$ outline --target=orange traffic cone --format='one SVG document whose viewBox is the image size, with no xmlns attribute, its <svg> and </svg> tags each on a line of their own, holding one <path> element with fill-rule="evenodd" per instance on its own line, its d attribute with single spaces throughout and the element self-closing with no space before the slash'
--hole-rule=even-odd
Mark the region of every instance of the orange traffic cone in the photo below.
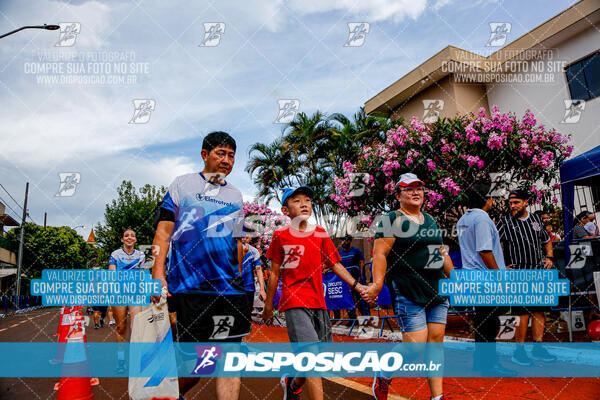
<svg viewBox="0 0 600 400">
<path fill-rule="evenodd" d="M 60 330 L 62 323 L 63 316 L 65 311 L 65 306 L 62 306 L 60 310 L 60 313 L 58 325 L 56 334 L 53 336 L 60 336 Z"/>
<path fill-rule="evenodd" d="M 58 343 L 57 352 L 55 358 L 51 360 L 49 360 L 50 364 L 57 364 L 62 362 L 64 353 L 64 347 L 67 341 L 66 338 L 69 331 L 73 322 L 73 318 L 72 314 L 74 312 L 72 307 L 66 307 L 62 306 L 61 309 L 61 315 L 59 319 L 59 323 L 57 331 L 56 336 L 58 336 Z"/>
<path fill-rule="evenodd" d="M 82 322 L 77 321 L 72 326 L 67 336 L 67 344 L 65 349 L 63 365 L 63 376 L 58 384 L 58 388 L 57 400 L 88 400 L 93 399 L 90 377 L 90 369 L 87 354 L 85 347 L 85 329 Z M 84 375 L 84 377 L 73 377 L 70 375 Z"/>
</svg>

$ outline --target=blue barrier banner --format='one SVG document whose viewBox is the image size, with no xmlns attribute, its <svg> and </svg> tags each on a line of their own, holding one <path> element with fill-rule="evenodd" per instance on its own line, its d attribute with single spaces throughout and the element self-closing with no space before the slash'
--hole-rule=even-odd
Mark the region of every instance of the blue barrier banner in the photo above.
<svg viewBox="0 0 600 400">
<path fill-rule="evenodd" d="M 323 275 L 323 287 L 327 309 L 331 310 L 352 309 L 355 307 L 350 287 L 344 282 L 333 272 L 330 272 Z"/>
<path fill-rule="evenodd" d="M 161 295 L 161 285 L 160 280 L 152 279 L 148 270 L 141 269 L 119 270 L 88 270 L 84 269 L 76 270 L 57 270 L 47 269 L 42 271 L 42 279 L 32 279 L 30 287 L 31 295 L 42 296 L 42 305 L 47 306 L 133 306 L 142 306 L 150 304 L 150 295 Z"/>
<path fill-rule="evenodd" d="M 377 300 L 377 304 L 380 305 L 391 305 L 392 303 L 391 295 L 387 285 L 383 284 L 382 289 L 379 294 Z"/>
<path fill-rule="evenodd" d="M 392 301 L 390 291 L 387 286 L 387 285 L 384 284 L 377 299 L 377 304 L 380 305 L 391 305 Z M 372 262 L 371 262 L 369 263 L 368 263 L 371 275 L 372 277 Z M 368 283 L 367 282 L 363 280 L 363 284 L 367 285 Z"/>
<path fill-rule="evenodd" d="M 220 376 L 277 377 L 286 373 L 307 376 L 339 376 L 372 377 L 375 372 L 391 377 L 419 377 L 434 376 L 457 377 L 499 377 L 515 375 L 521 377 L 597 377 L 600 369 L 600 343 L 543 343 L 537 344 L 452 342 L 446 343 L 388 343 L 377 342 L 343 343 L 231 343 L 224 342 L 200 343 L 81 343 L 67 343 L 63 364 L 52 365 L 48 361 L 56 357 L 59 343 L 5 342 L 0 344 L 0 351 L 8 362 L 0 363 L 0 377 L 50 377 L 73 376 L 122 377 L 146 377 L 158 380 L 170 377 L 209 377 Z M 532 366 L 521 366 L 512 362 L 511 358 L 518 346 L 523 346 L 526 352 L 531 352 L 534 346 L 542 346 L 557 360 L 550 362 L 540 362 Z M 128 371 L 120 374 L 115 372 L 117 365 L 117 353 L 120 349 L 128 354 L 141 354 L 145 357 L 133 357 L 137 362 L 126 359 Z M 477 363 L 479 368 L 473 368 L 476 354 L 496 355 L 496 361 L 486 357 L 486 363 Z M 175 352 L 176 364 L 163 362 L 168 352 Z M 505 372 L 495 367 L 496 363 L 509 370 Z"/>
<path fill-rule="evenodd" d="M 450 279 L 443 279 L 439 281 L 439 295 L 450 297 L 450 305 L 455 306 L 557 306 L 560 296 L 567 296 L 571 292 L 568 279 L 559 279 L 558 271 L 554 269 L 512 270 L 461 270 L 452 270 Z"/>
</svg>

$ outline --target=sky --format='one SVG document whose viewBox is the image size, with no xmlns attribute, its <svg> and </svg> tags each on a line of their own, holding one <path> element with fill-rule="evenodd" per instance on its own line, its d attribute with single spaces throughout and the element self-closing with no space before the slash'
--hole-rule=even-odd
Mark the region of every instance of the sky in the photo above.
<svg viewBox="0 0 600 400">
<path fill-rule="evenodd" d="M 34 0 L 29 2 L 0 0 L 0 34 L 26 25 L 61 24 L 61 30 L 26 29 L 0 40 L 0 199 L 11 216 L 20 221 L 26 181 L 30 183 L 28 210 L 32 221 L 42 225 L 45 211 L 51 226 L 71 226 L 86 238 L 92 226 L 103 221 L 104 206 L 116 197 L 116 189 L 123 180 L 130 180 L 137 187 L 148 184 L 168 186 L 176 176 L 202 170 L 201 147 L 203 137 L 214 129 L 229 132 L 237 141 L 236 165 L 228 180 L 242 191 L 245 200 L 253 200 L 257 191 L 245 169 L 251 144 L 258 142 L 268 143 L 279 136 L 284 125 L 278 121 L 280 100 L 297 100 L 298 110 L 310 114 L 318 110 L 328 114 L 339 112 L 352 116 L 366 101 L 448 45 L 487 55 L 497 48 L 484 47 L 490 36 L 490 22 L 508 22 L 512 25 L 507 44 L 572 5 L 573 1 L 347 0 L 235 1 L 64 1 Z M 351 23 L 368 23 L 365 40 L 348 42 Z M 205 40 L 210 27 L 224 32 L 213 39 Z M 71 176 L 76 184 L 73 190 L 64 186 L 65 176 Z M 150 107 L 147 113 L 140 113 L 140 102 Z"/>
</svg>

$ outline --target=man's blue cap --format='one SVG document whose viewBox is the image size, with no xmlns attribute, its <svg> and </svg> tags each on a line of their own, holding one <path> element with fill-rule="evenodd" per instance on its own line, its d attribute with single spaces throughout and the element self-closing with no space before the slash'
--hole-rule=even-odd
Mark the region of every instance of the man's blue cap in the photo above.
<svg viewBox="0 0 600 400">
<path fill-rule="evenodd" d="M 298 193 L 302 193 L 306 195 L 312 199 L 314 194 L 313 190 L 308 187 L 304 186 L 302 186 L 295 189 L 289 188 L 287 188 L 279 189 L 283 191 L 283 196 L 282 194 L 281 202 L 282 206 L 286 206 L 286 202 L 289 197 L 294 195 Z"/>
</svg>

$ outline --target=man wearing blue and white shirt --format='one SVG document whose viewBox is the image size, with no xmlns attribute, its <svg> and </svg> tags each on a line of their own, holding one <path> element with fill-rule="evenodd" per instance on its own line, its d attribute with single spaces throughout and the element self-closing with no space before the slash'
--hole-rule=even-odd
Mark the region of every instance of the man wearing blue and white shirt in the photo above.
<svg viewBox="0 0 600 400">
<path fill-rule="evenodd" d="M 205 167 L 201 173 L 191 173 L 177 177 L 169 187 L 159 211 L 158 223 L 153 245 L 157 245 L 159 250 L 152 272 L 152 278 L 161 280 L 164 287 L 168 288 L 168 311 L 176 313 L 177 325 L 177 340 L 181 342 L 239 341 L 250 332 L 251 318 L 241 275 L 243 251 L 238 232 L 243 215 L 242 209 L 243 203 L 241 192 L 225 179 L 230 173 L 234 165 L 236 146 L 235 140 L 226 132 L 213 132 L 204 137 L 201 154 Z M 239 377 L 216 377 L 217 399 L 238 399 L 241 381 Z M 179 378 L 180 393 L 183 395 L 199 381 L 195 378 Z M 195 360 L 195 355 L 182 355 L 184 362 Z M 168 253 L 169 257 L 168 267 L 164 265 Z M 152 301 L 160 300 L 155 296 Z"/>
</svg>

